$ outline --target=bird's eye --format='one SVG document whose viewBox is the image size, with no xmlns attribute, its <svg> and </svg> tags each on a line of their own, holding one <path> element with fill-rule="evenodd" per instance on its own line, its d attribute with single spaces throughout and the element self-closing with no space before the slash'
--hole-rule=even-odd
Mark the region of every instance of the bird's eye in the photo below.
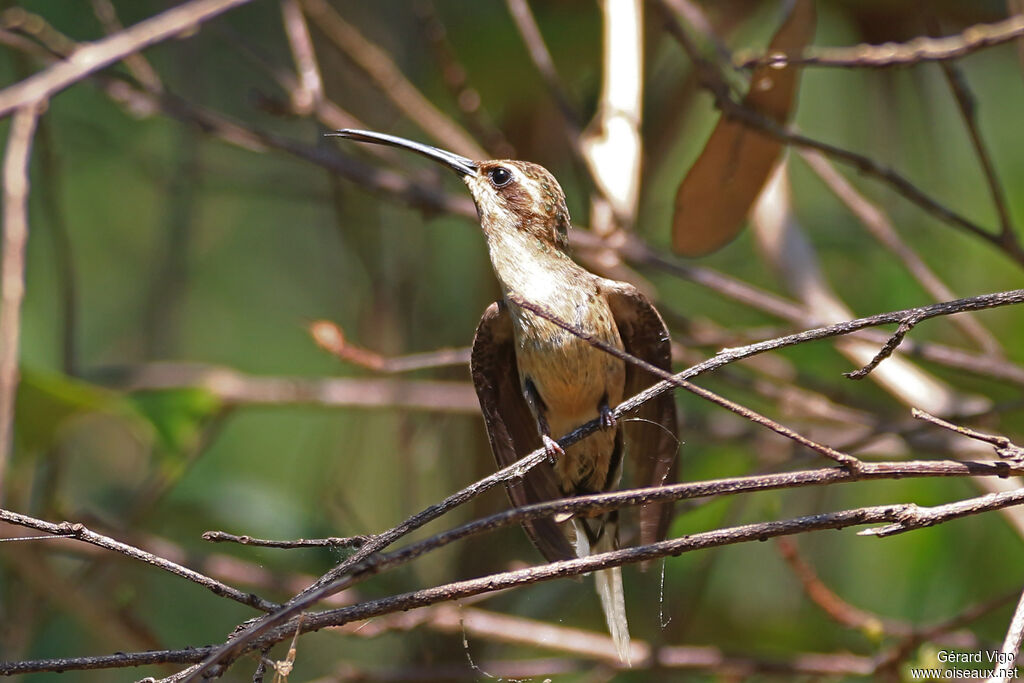
<svg viewBox="0 0 1024 683">
<path fill-rule="evenodd" d="M 513 176 L 511 172 L 506 168 L 498 166 L 488 171 L 488 175 L 492 183 L 495 187 L 502 187 L 508 184 L 512 180 Z"/>
</svg>

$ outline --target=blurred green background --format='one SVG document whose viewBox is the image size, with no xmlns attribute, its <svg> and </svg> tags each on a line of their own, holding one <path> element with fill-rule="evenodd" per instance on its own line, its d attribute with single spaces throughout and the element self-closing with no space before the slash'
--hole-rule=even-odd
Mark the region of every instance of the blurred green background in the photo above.
<svg viewBox="0 0 1024 683">
<path fill-rule="evenodd" d="M 159 361 L 225 367 L 256 376 L 373 376 L 318 349 L 306 329 L 313 319 L 335 320 L 351 342 L 389 356 L 469 345 L 479 315 L 499 293 L 474 221 L 410 208 L 282 152 L 241 149 L 165 114 L 133 115 L 90 80 L 56 96 L 43 119 L 34 150 L 16 443 L 4 506 L 53 521 L 72 519 L 219 577 L 279 601 L 331 566 L 342 552 L 213 546 L 199 537 L 208 528 L 274 539 L 378 532 L 494 470 L 480 418 L 465 411 L 238 404 L 200 387 L 130 391 L 132 378 Z M 43 541 L 0 545 L 0 659 L 29 659 L 218 643 L 253 612 L 184 581 L 113 554 Z M 633 637 L 666 644 L 715 646 L 733 654 L 786 659 L 809 652 L 879 655 L 898 639 L 839 625 L 812 604 L 772 542 L 683 555 L 666 561 L 663 592 L 658 571 L 624 570 Z M 383 48 L 430 101 L 457 120 L 468 120 L 449 89 L 423 17 L 432 13 L 482 105 L 469 119 L 493 127 L 519 157 L 542 163 L 561 180 L 576 221 L 587 224 L 589 182 L 571 160 L 558 111 L 542 84 L 502 3 L 332 2 L 341 15 Z M 808 135 L 859 151 L 901 171 L 926 192 L 989 228 L 997 217 L 956 104 L 937 65 L 885 70 L 807 69 L 794 122 Z M 992 513 L 884 540 L 855 536 L 855 530 L 799 536 L 796 543 L 827 585 L 851 604 L 885 618 L 927 625 L 1020 586 L 1021 537 L 1002 516 Z M 167 94 L 326 153 L 380 163 L 351 144 L 323 138 L 321 122 L 287 112 L 288 98 L 266 67 L 294 72 L 278 3 L 264 0 L 228 13 L 196 32 L 145 51 Z M 666 253 L 674 192 L 719 117 L 709 96 L 698 89 L 688 62 L 652 5 L 646 22 L 645 167 L 637 232 Z M 929 296 L 795 157 L 791 164 L 795 212 L 833 288 L 858 316 L 929 303 Z M 370 637 L 326 631 L 301 638 L 294 681 L 448 667 L 452 678 L 481 678 L 468 664 L 559 654 L 418 627 Z M 980 494 L 972 481 L 925 479 L 782 491 L 706 502 L 678 516 L 673 536 L 734 524 L 884 503 L 939 504 Z M 773 362 L 790 381 L 858 410 L 881 431 L 911 430 L 871 451 L 881 459 L 956 457 L 960 445 L 909 423 L 909 408 L 869 381 L 851 384 L 839 374 L 855 368 L 826 342 L 783 351 Z M 900 234 L 960 297 L 1020 287 L 1021 267 L 990 246 L 926 215 L 887 188 L 842 169 L 861 191 L 887 211 Z M 1014 219 L 1024 221 L 1024 92 L 1018 47 L 1007 43 L 957 61 L 977 99 L 979 122 Z M 683 478 L 693 480 L 822 465 L 810 456 L 693 397 L 679 395 L 684 420 Z M 703 354 L 797 328 L 689 281 L 642 268 L 678 341 Z M 518 528 L 459 543 L 358 587 L 360 597 L 383 596 L 541 560 Z M 601 14 L 596 2 L 533 2 L 539 25 L 575 105 L 590 119 L 600 90 Z M 818 46 L 906 40 L 927 33 L 920 2 L 819 2 Z M 327 96 L 375 129 L 432 142 L 312 26 Z M 485 609 L 604 632 L 591 585 L 559 580 L 488 598 Z M 702 380 L 709 387 L 842 447 L 843 426 L 790 408 L 756 385 L 778 383 L 750 364 Z M 988 397 L 996 408 L 971 420 L 984 431 L 1022 436 L 1021 386 L 921 363 L 961 393 Z M 732 0 L 706 7 L 732 49 L 764 47 L 779 22 L 779 3 Z M 792 299 L 748 233 L 700 263 Z M 78 42 L 104 35 L 90 3 L 40 0 L 20 5 Z M 1002 1 L 928 3 L 945 34 L 1006 16 Z M 1021 310 L 1007 307 L 978 315 L 1012 362 L 1023 363 Z M 458 181 L 416 159 L 394 156 L 398 170 L 417 183 L 465 196 Z M 496 490 L 416 534 L 420 537 L 508 505 Z M 983 645 L 999 647 L 1013 600 L 967 627 Z M 13 48 L 0 49 L 0 79 L 12 84 L 41 65 Z M 957 328 L 943 319 L 921 325 L 910 337 L 972 348 Z M 29 680 L 133 680 L 174 668 L 30 676 Z M 166 1 L 114 2 L 125 26 L 166 9 Z M 622 674 L 622 680 L 727 680 L 717 675 L 684 671 Z M 465 366 L 415 372 L 407 378 L 469 382 Z M 614 675 L 597 664 L 573 660 L 573 681 Z M 224 679 L 250 681 L 255 662 L 241 662 Z M 132 78 L 123 63 L 110 71 Z"/>
</svg>

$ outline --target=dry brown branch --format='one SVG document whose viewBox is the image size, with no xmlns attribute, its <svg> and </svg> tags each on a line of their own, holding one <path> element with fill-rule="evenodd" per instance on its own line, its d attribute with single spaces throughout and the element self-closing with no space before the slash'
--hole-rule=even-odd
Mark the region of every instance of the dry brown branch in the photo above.
<svg viewBox="0 0 1024 683">
<path fill-rule="evenodd" d="M 911 504 L 874 506 L 795 518 L 782 521 L 751 524 L 694 534 L 649 545 L 624 549 L 461 581 L 318 613 L 306 613 L 303 630 L 318 630 L 397 611 L 463 598 L 496 590 L 589 573 L 596 570 L 714 547 L 754 541 L 823 529 L 842 529 L 853 525 L 887 524 L 880 528 L 866 530 L 875 535 L 883 535 L 937 524 L 964 516 L 1024 504 L 1024 490 L 1016 490 L 927 509 Z M 267 624 L 277 621 L 276 616 L 295 609 L 293 604 L 238 634 L 230 642 L 214 650 L 186 680 L 193 680 L 219 663 L 228 663 L 244 652 L 263 648 L 292 636 L 296 624 L 289 622 L 271 629 L 259 628 L 259 624 Z"/>
<path fill-rule="evenodd" d="M 981 166 L 999 220 L 1002 237 L 1006 239 L 1012 238 L 1014 230 L 1003 190 L 987 147 L 982 138 L 976 114 L 977 104 L 962 72 L 956 65 L 948 61 L 940 61 L 939 65 L 955 98 L 976 155 Z M 1020 16 L 1021 25 L 1024 29 L 1024 16 Z M 1024 36 L 1024 31 L 1019 35 Z"/>
<path fill-rule="evenodd" d="M 304 631 L 345 624 L 375 616 L 493 591 L 497 589 L 585 573 L 596 569 L 723 545 L 760 540 L 814 530 L 887 522 L 932 525 L 968 514 L 1024 503 L 1024 491 L 1015 491 L 933 508 L 922 508 L 912 505 L 886 505 L 801 517 L 784 521 L 752 524 L 696 534 L 651 545 L 487 576 L 309 615 L 305 619 Z M 296 625 L 288 623 L 232 653 L 222 646 L 218 651 L 206 646 L 192 650 L 105 657 L 0 664 L 0 674 L 75 668 L 105 668 L 171 661 L 197 662 L 203 655 L 225 655 L 263 649 L 294 634 Z M 519 522 L 528 517 L 568 510 L 583 511 L 596 500 L 618 498 L 617 505 L 631 495 L 633 503 L 640 504 L 665 495 L 664 489 L 648 489 L 643 491 L 619 492 L 553 502 L 514 510 L 469 524 L 395 554 L 416 556 L 425 545 L 437 546 L 437 539 L 463 537 L 470 532 Z M 675 494 L 684 490 L 693 496 L 743 490 L 742 480 L 752 485 L 758 477 L 717 481 L 668 487 Z M 790 486 L 801 480 L 829 478 L 852 481 L 851 475 L 840 468 L 788 475 L 769 475 L 780 485 Z M 984 463 L 923 462 L 908 468 L 908 472 L 923 471 L 940 465 L 950 473 L 959 466 L 983 471 Z M 198 667 L 189 671 L 185 679 L 201 674 L 207 667 Z M 680 648 L 671 659 L 679 661 L 690 648 Z M 238 645 L 248 641 L 243 631 L 231 642 Z M 890 470 L 885 476 L 904 476 Z M 889 463 L 898 470 L 903 463 Z M 783 484 L 783 477 L 791 477 L 790 483 Z"/>
<path fill-rule="evenodd" d="M 476 159 L 484 159 L 488 156 L 464 129 L 447 115 L 439 110 L 405 77 L 387 52 L 361 34 L 355 27 L 347 22 L 324 0 L 300 0 L 304 11 L 331 42 L 368 76 L 376 87 L 397 106 L 407 118 L 451 151 Z"/>
<path fill-rule="evenodd" d="M 217 543 L 222 542 L 228 542 L 263 547 L 288 549 L 314 547 L 347 548 L 359 547 L 367 542 L 369 536 L 337 537 L 331 537 L 319 539 L 272 540 L 255 538 L 247 535 L 236 535 L 221 531 L 205 531 L 202 536 L 204 540 Z"/>
<path fill-rule="evenodd" d="M 855 371 L 842 373 L 844 376 L 853 380 L 859 380 L 864 378 L 869 374 L 884 360 L 890 357 L 895 350 L 902 342 L 911 329 L 920 321 L 911 315 L 910 317 L 900 321 L 897 331 L 890 337 L 874 357 L 863 367 Z"/>
<path fill-rule="evenodd" d="M 107 66 L 147 47 L 172 37 L 245 3 L 250 0 L 192 0 L 132 26 L 116 34 L 76 50 L 68 60 L 59 62 L 39 73 L 0 91 L 0 116 L 8 115 L 17 108 L 44 101 L 56 93 Z"/>
<path fill-rule="evenodd" d="M 15 401 L 18 378 L 19 345 L 21 330 L 21 307 L 25 289 L 25 253 L 29 230 L 28 213 L 29 183 L 29 169 L 32 142 L 39 114 L 36 102 L 17 111 L 10 129 L 3 164 L 3 214 L 2 255 L 0 259 L 0 355 L 0 504 L 5 496 L 6 471 L 13 446 L 13 436 Z"/>
<path fill-rule="evenodd" d="M 329 321 L 319 320 L 310 324 L 309 329 L 312 337 L 319 347 L 342 360 L 377 372 L 388 373 L 400 373 L 423 369 L 459 365 L 468 365 L 470 358 L 470 349 L 467 347 L 455 349 L 441 349 L 431 352 L 410 354 L 398 357 L 386 357 L 372 350 L 357 346 L 347 341 L 342 330 L 335 324 Z"/>
<path fill-rule="evenodd" d="M 1000 458 L 1019 461 L 1024 461 L 1024 448 L 1016 445 L 1004 436 L 988 434 L 954 424 L 915 408 L 912 412 L 913 417 L 930 422 L 941 427 L 970 438 L 988 443 L 994 447 L 996 455 Z"/>
<path fill-rule="evenodd" d="M 735 63 L 738 68 L 749 68 L 763 64 L 799 64 L 810 66 L 856 68 L 861 67 L 879 68 L 915 65 L 923 62 L 951 60 L 961 58 L 981 49 L 1012 41 L 1024 36 L 1024 15 L 1016 15 L 1000 22 L 974 25 L 957 34 L 941 38 L 919 37 L 905 43 L 888 43 L 880 45 L 863 44 L 851 47 L 818 47 L 806 50 L 802 55 L 768 54 L 737 55 Z"/>
<path fill-rule="evenodd" d="M 119 553 L 131 558 L 154 566 L 201 585 L 217 595 L 225 597 L 266 612 L 272 611 L 279 606 L 252 593 L 247 594 L 223 583 L 146 551 L 92 531 L 80 523 L 64 522 L 56 524 L 6 510 L 0 509 L 0 521 L 63 536 L 70 536 L 77 540 Z"/>
</svg>

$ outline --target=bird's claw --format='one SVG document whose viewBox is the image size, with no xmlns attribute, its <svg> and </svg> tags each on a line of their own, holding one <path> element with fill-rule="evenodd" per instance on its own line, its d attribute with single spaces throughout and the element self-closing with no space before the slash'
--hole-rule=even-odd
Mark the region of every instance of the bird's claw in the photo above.
<svg viewBox="0 0 1024 683">
<path fill-rule="evenodd" d="M 557 441 L 546 435 L 542 435 L 542 440 L 547 460 L 551 465 L 555 465 L 559 456 L 564 456 L 566 451 L 559 445 Z"/>
<path fill-rule="evenodd" d="M 605 430 L 609 430 L 614 429 L 617 425 L 617 419 L 613 410 L 606 405 L 600 405 L 599 415 L 601 428 Z"/>
</svg>

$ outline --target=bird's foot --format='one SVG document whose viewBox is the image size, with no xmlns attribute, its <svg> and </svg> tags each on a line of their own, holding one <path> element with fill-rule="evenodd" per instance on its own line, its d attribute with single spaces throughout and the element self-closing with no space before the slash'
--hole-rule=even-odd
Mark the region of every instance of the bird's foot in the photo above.
<svg viewBox="0 0 1024 683">
<path fill-rule="evenodd" d="M 564 449 L 553 439 L 546 434 L 541 436 L 546 456 L 548 461 L 552 466 L 556 464 L 559 457 L 565 455 Z"/>
<path fill-rule="evenodd" d="M 602 402 L 599 407 L 599 414 L 601 429 L 608 430 L 614 429 L 617 425 L 617 418 L 616 418 L 613 410 L 608 406 L 606 402 Z"/>
</svg>

